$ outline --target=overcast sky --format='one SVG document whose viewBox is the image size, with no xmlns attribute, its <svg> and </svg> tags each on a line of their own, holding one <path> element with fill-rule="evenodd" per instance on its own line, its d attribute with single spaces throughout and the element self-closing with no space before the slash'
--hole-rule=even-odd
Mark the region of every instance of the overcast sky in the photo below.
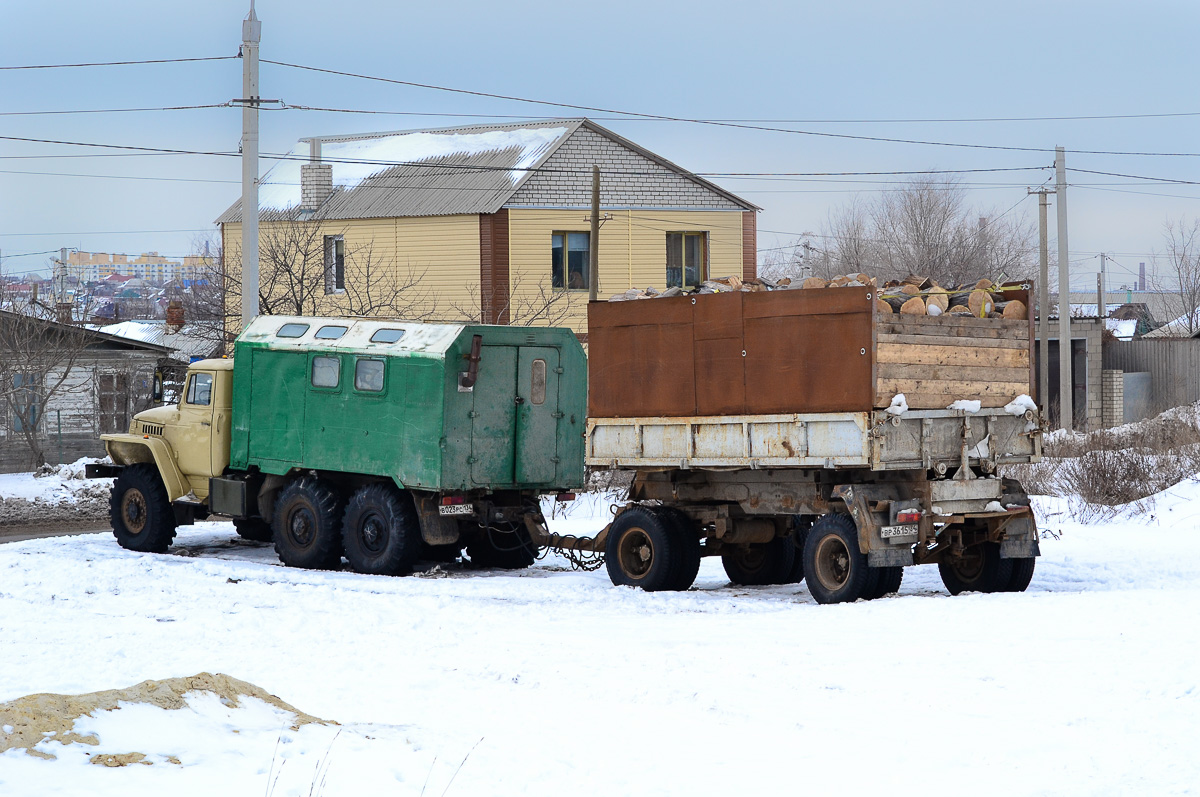
<svg viewBox="0 0 1200 797">
<path fill-rule="evenodd" d="M 269 64 L 262 65 L 261 95 L 296 105 L 409 113 L 378 115 L 292 110 L 262 113 L 261 152 L 286 153 L 302 136 L 450 126 L 506 117 L 587 116 L 696 173 L 803 173 L 1025 168 L 960 175 L 981 215 L 1022 214 L 1036 222 L 1036 200 L 1025 189 L 1053 179 L 1053 147 L 1066 146 L 1068 167 L 1136 176 L 1132 179 L 1071 171 L 1069 199 L 1073 286 L 1094 287 L 1099 251 L 1112 252 L 1110 284 L 1120 285 L 1161 245 L 1163 220 L 1200 215 L 1200 186 L 1135 178 L 1200 181 L 1200 102 L 1196 98 L 1200 4 L 1192 2 L 756 2 L 448 2 L 420 4 L 358 1 L 261 0 L 262 58 L 449 87 L 609 109 L 708 120 L 784 120 L 750 123 L 799 131 L 996 147 L 982 148 L 889 142 L 628 118 L 322 74 Z M 47 266 L 45 251 L 67 246 L 90 251 L 184 255 L 240 193 L 240 164 L 234 156 L 124 155 L 79 146 L 0 140 L 0 254 L 9 273 Z M 241 96 L 241 61 L 0 71 L 0 136 L 219 152 L 237 151 L 241 112 L 233 108 L 94 114 L 16 115 L 24 112 L 209 105 Z M 47 1 L 6 5 L 0 41 L 4 66 L 236 55 L 248 2 Z M 714 180 L 761 206 L 759 248 L 785 245 L 802 232 L 819 232 L 829 210 L 861 193 L 870 199 L 899 176 Z M 1082 154 L 1085 150 L 1193 154 L 1189 156 Z M 1161 116 L 1112 119 L 1045 119 L 1045 117 Z"/>
</svg>

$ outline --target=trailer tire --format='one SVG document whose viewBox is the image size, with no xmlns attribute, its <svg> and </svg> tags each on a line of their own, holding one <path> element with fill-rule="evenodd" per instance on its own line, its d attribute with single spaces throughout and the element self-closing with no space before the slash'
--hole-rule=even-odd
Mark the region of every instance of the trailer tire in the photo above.
<svg viewBox="0 0 1200 797">
<path fill-rule="evenodd" d="M 734 584 L 746 586 L 757 586 L 776 585 L 788 583 L 794 569 L 795 555 L 795 547 L 791 539 L 786 537 L 778 537 L 769 542 L 732 546 L 722 555 L 722 564 L 727 575 Z"/>
<path fill-rule="evenodd" d="M 1036 557 L 1010 559 L 1012 564 L 1012 571 L 1008 582 L 1003 591 L 1010 592 L 1024 592 L 1031 583 L 1035 568 Z"/>
<path fill-rule="evenodd" d="M 342 512 L 342 500 L 336 490 L 321 480 L 307 476 L 292 481 L 280 491 L 273 515 L 273 531 L 274 547 L 282 562 L 287 566 L 314 569 L 335 569 L 340 566 L 342 550 L 341 530 Z"/>
<path fill-rule="evenodd" d="M 807 535 L 804 550 L 804 563 L 806 582 L 810 592 L 818 603 L 825 604 L 852 602 L 869 594 L 877 587 L 878 572 L 868 566 L 867 557 L 860 552 L 857 528 L 853 519 L 848 514 L 832 513 L 820 517 L 812 526 Z"/>
<path fill-rule="evenodd" d="M 606 567 L 613 585 L 639 587 L 648 592 L 673 590 L 680 571 L 680 561 L 683 554 L 680 535 L 673 533 L 671 526 L 662 516 L 648 508 L 634 507 L 619 514 L 610 526 L 606 544 Z"/>
<path fill-rule="evenodd" d="M 259 542 L 270 542 L 273 538 L 273 531 L 270 523 L 260 518 L 234 518 L 233 524 L 238 535 L 244 539 Z"/>
<path fill-rule="evenodd" d="M 999 544 L 986 542 L 968 548 L 958 560 L 947 560 L 939 561 L 938 566 L 943 583 L 952 596 L 969 591 L 992 593 L 1006 590 L 1011 580 L 1014 560 L 1000 558 Z"/>
<path fill-rule="evenodd" d="M 110 496 L 110 517 L 115 537 L 121 546 L 129 550 L 150 553 L 166 553 L 176 533 L 175 514 L 162 480 L 154 464 L 140 463 L 123 468 L 117 476 Z"/>
<path fill-rule="evenodd" d="M 663 506 L 660 511 L 671 531 L 676 536 L 680 553 L 677 572 L 668 589 L 674 591 L 687 591 L 694 583 L 699 570 L 702 554 L 699 536 L 693 526 L 692 520 L 680 510 Z"/>
<path fill-rule="evenodd" d="M 531 566 L 536 560 L 537 552 L 528 530 L 522 526 L 513 531 L 505 532 L 490 528 L 484 528 L 476 540 L 467 545 L 466 550 L 468 556 L 473 564 L 480 567 L 507 569 L 522 569 Z"/>
<path fill-rule="evenodd" d="M 341 524 L 342 546 L 347 560 L 354 571 L 363 574 L 396 576 L 407 575 L 420 554 L 422 541 L 419 520 L 410 497 L 399 492 L 390 484 L 376 483 L 363 486 L 354 493 L 346 507 Z"/>
<path fill-rule="evenodd" d="M 876 568 L 877 574 L 877 579 L 875 588 L 870 595 L 863 595 L 869 599 L 877 599 L 897 592 L 902 583 L 905 568 L 901 566 L 890 566 L 888 567 Z"/>
</svg>

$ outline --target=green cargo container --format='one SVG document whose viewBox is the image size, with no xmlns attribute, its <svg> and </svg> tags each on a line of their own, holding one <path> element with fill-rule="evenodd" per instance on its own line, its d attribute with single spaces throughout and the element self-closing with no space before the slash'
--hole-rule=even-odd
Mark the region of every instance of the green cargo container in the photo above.
<svg viewBox="0 0 1200 797">
<path fill-rule="evenodd" d="M 398 486 L 435 492 L 514 489 L 546 492 L 575 489 L 584 483 L 583 453 L 586 405 L 586 360 L 579 342 L 568 329 L 426 324 L 392 321 L 263 316 L 252 321 L 235 344 L 230 468 L 281 475 L 299 469 L 390 477 Z"/>
</svg>

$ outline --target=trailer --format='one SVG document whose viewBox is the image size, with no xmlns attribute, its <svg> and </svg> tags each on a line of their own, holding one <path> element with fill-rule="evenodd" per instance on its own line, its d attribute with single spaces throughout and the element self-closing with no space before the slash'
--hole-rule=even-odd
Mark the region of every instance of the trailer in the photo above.
<svg viewBox="0 0 1200 797">
<path fill-rule="evenodd" d="M 949 592 L 1025 590 L 1039 552 L 1036 527 L 1027 496 L 1017 481 L 1002 477 L 1003 466 L 1040 460 L 1042 427 L 1032 393 L 1032 321 L 964 317 L 909 317 L 879 314 L 871 287 L 686 296 L 589 306 L 590 389 L 586 460 L 589 467 L 630 473 L 630 501 L 594 541 L 568 541 L 576 550 L 603 549 L 612 582 L 654 590 L 685 590 L 693 583 L 702 556 L 719 556 L 732 582 L 750 585 L 807 581 L 810 592 L 821 604 L 879 597 L 899 589 L 905 567 L 936 563 Z M 1029 285 L 1004 286 L 1010 296 L 1030 303 Z"/>
<path fill-rule="evenodd" d="M 113 465 L 89 466 L 89 476 L 116 476 L 110 505 L 114 533 L 122 547 L 158 553 L 168 548 L 177 526 L 214 513 L 231 517 L 240 535 L 253 540 L 271 540 L 285 565 L 315 568 L 340 568 L 343 555 L 357 572 L 394 575 L 408 572 L 418 556 L 453 557 L 465 549 L 473 562 L 500 567 L 528 567 L 536 553 L 527 528 L 542 523 L 538 496 L 575 490 L 584 482 L 583 448 L 587 366 L 580 342 L 568 330 L 261 315 L 236 340 L 234 360 L 205 360 L 190 365 L 180 403 L 138 413 L 126 434 L 101 435 Z"/>
</svg>

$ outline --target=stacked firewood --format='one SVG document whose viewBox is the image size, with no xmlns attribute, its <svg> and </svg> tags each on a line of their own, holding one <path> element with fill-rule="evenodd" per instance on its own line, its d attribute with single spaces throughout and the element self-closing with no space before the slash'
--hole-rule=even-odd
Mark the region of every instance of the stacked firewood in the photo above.
<svg viewBox="0 0 1200 797">
<path fill-rule="evenodd" d="M 610 302 L 657 298 L 663 298 L 687 294 L 704 294 L 738 292 L 754 292 L 774 290 L 794 287 L 790 278 L 785 277 L 777 281 L 762 277 L 747 280 L 735 275 L 728 276 L 704 281 L 698 288 L 686 291 L 678 287 L 672 287 L 660 292 L 652 286 L 645 289 L 633 288 L 612 296 Z"/>
</svg>

